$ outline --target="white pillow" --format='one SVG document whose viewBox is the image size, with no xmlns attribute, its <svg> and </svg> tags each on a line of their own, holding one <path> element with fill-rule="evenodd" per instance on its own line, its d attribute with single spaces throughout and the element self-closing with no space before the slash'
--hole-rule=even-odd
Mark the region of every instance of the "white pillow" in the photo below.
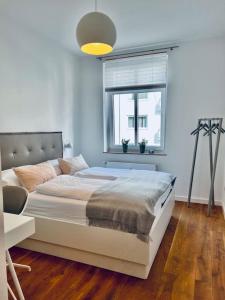
<svg viewBox="0 0 225 300">
<path fill-rule="evenodd" d="M 62 171 L 63 174 L 68 174 L 72 175 L 77 172 L 81 170 L 89 168 L 88 164 L 86 162 L 81 154 L 80 155 L 72 158 L 63 159 L 59 158 L 58 160 L 59 162 L 59 166 Z"/>
<path fill-rule="evenodd" d="M 14 169 L 8 169 L 1 172 L 2 181 L 4 181 L 4 185 L 21 186 L 21 185 L 18 179 L 13 170 Z"/>
<path fill-rule="evenodd" d="M 48 161 L 54 168 L 56 172 L 57 176 L 62 174 L 62 170 L 60 168 L 59 164 L 58 159 L 53 159 L 55 160 L 50 160 Z"/>
</svg>

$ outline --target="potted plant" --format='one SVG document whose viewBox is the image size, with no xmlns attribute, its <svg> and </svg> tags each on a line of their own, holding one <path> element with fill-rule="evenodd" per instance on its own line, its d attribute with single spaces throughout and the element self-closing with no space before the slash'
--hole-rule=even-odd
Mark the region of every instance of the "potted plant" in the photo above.
<svg viewBox="0 0 225 300">
<path fill-rule="evenodd" d="M 130 140 L 128 139 L 122 139 L 121 143 L 122 142 L 123 153 L 127 153 L 128 149 L 128 144 Z"/>
<path fill-rule="evenodd" d="M 145 139 L 142 139 L 141 143 L 140 141 L 139 144 L 140 153 L 145 153 L 146 144 L 149 142 Z"/>
</svg>

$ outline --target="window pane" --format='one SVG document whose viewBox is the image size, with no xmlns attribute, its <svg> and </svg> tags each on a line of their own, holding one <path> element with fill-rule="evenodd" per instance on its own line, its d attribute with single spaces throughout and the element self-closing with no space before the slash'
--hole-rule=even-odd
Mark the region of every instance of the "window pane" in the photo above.
<svg viewBox="0 0 225 300">
<path fill-rule="evenodd" d="M 130 94 L 115 94 L 113 97 L 113 101 L 114 123 L 113 121 L 114 127 L 114 144 L 117 145 L 121 145 L 121 140 L 124 139 L 130 139 L 130 143 L 128 144 L 134 144 L 135 140 L 134 127 L 134 101 L 130 101 L 134 98 L 132 93 L 128 93 Z"/>
<path fill-rule="evenodd" d="M 148 145 L 153 146 L 160 146 L 161 126 L 161 92 L 157 91 L 158 92 L 154 92 L 142 93 L 138 94 L 138 139 L 139 143 L 142 139 L 146 139 L 148 141 Z"/>
</svg>

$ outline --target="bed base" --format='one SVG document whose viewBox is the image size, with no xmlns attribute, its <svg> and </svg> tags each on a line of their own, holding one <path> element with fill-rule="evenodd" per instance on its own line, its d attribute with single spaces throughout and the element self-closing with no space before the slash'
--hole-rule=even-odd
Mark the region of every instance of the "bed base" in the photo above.
<svg viewBox="0 0 225 300">
<path fill-rule="evenodd" d="M 35 218 L 36 224 L 36 233 L 30 238 L 24 241 L 18 245 L 19 247 L 83 263 L 110 270 L 118 272 L 143 279 L 147 278 L 157 252 L 172 214 L 174 203 L 174 191 L 172 191 L 167 200 L 155 219 L 150 234 L 150 239 L 148 243 L 139 240 L 134 234 L 126 233 L 114 230 L 75 224 L 61 221 L 43 218 Z"/>
</svg>

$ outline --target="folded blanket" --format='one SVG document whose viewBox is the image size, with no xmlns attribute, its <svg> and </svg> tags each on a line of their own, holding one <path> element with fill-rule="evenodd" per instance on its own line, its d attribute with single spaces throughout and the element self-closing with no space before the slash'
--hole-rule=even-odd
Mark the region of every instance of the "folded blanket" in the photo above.
<svg viewBox="0 0 225 300">
<path fill-rule="evenodd" d="M 149 175 L 125 178 L 120 177 L 114 181 L 111 181 L 94 192 L 88 202 L 86 209 L 86 214 L 89 220 L 89 225 L 106 228 L 110 228 L 136 234 L 142 240 L 148 242 L 150 230 L 155 217 L 153 214 L 153 210 L 156 203 L 160 197 L 167 189 L 174 179 L 173 175 L 159 172 L 150 172 Z"/>
</svg>

